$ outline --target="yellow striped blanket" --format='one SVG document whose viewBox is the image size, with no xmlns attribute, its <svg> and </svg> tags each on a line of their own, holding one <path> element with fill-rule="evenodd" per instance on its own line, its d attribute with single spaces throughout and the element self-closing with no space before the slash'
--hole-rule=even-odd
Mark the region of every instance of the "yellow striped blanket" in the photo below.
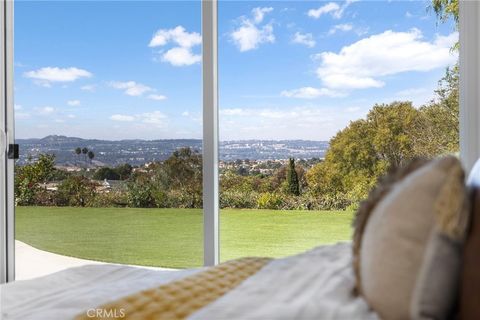
<svg viewBox="0 0 480 320">
<path fill-rule="evenodd" d="M 88 310 L 77 316 L 75 320 L 89 320 L 93 319 L 102 320 L 118 319 L 139 320 L 157 320 L 184 319 L 198 310 L 211 303 L 236 287 L 246 279 L 257 272 L 271 260 L 270 258 L 242 258 L 224 263 L 207 269 L 203 271 L 176 281 L 154 288 L 142 291 L 96 308 Z"/>
</svg>

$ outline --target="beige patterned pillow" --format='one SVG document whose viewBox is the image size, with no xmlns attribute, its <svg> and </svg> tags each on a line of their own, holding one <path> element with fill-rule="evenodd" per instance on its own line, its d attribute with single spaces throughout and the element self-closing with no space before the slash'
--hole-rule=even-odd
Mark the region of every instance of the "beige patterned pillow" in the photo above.
<svg viewBox="0 0 480 320">
<path fill-rule="evenodd" d="M 421 286 L 421 290 L 417 289 L 417 281 L 425 281 L 419 275 L 422 268 L 432 268 L 431 257 L 436 257 L 431 252 L 427 255 L 427 246 L 430 251 L 438 249 L 439 242 L 435 234 L 441 234 L 452 240 L 461 240 L 464 236 L 468 218 L 467 201 L 467 194 L 464 182 L 464 174 L 459 161 L 454 157 L 446 157 L 427 162 L 423 160 L 415 161 L 408 166 L 390 175 L 372 192 L 368 200 L 362 203 L 356 218 L 353 247 L 354 253 L 354 265 L 357 281 L 357 290 L 383 319 L 408 319 L 412 317 L 412 306 L 415 305 L 414 317 L 422 313 L 424 296 L 431 293 L 428 284 Z M 437 245 L 428 245 L 435 240 Z M 448 299 L 440 298 L 443 303 Z"/>
</svg>

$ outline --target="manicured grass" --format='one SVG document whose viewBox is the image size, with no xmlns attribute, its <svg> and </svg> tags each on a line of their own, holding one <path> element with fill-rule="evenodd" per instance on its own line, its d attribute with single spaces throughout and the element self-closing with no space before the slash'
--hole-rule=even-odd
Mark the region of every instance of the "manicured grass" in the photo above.
<svg viewBox="0 0 480 320">
<path fill-rule="evenodd" d="M 203 253 L 203 242 L 202 211 L 197 209 L 150 209 L 128 208 L 82 208 L 60 207 L 16 207 L 16 239 L 40 249 L 60 254 L 87 259 L 118 263 L 177 268 L 193 267 L 202 265 Z M 301 252 L 321 244 L 333 243 L 350 239 L 352 212 L 344 211 L 286 211 L 264 210 L 241 210 L 230 209 L 221 210 L 221 260 L 227 260 L 244 256 L 262 256 L 281 257 Z"/>
</svg>

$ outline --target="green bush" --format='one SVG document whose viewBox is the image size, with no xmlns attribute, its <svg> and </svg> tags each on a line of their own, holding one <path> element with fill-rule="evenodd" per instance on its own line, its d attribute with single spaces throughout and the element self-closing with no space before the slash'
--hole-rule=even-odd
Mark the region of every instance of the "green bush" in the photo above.
<svg viewBox="0 0 480 320">
<path fill-rule="evenodd" d="M 284 198 L 280 194 L 273 192 L 274 193 L 267 192 L 266 193 L 262 193 L 258 198 L 257 203 L 257 207 L 260 209 L 281 209 L 284 202 Z"/>
<path fill-rule="evenodd" d="M 153 199 L 154 197 L 156 207 L 161 208 L 167 208 L 170 206 L 168 196 L 163 190 L 156 190 L 153 194 Z"/>
<path fill-rule="evenodd" d="M 141 177 L 127 184 L 128 196 L 128 202 L 131 207 L 135 207 L 148 208 L 156 207 L 155 199 L 154 195 L 155 189 L 152 183 L 148 178 Z"/>
<path fill-rule="evenodd" d="M 113 191 L 109 191 L 111 192 L 98 193 L 91 204 L 92 207 L 124 207 L 128 205 L 128 196 L 126 192 Z"/>
<path fill-rule="evenodd" d="M 34 200 L 34 204 L 38 206 L 55 206 L 57 203 L 57 195 L 55 191 L 51 191 L 41 188 L 37 188 L 37 190 L 35 193 Z"/>
<path fill-rule="evenodd" d="M 82 176 L 70 176 L 65 180 L 58 186 L 58 190 L 56 194 L 56 201 L 57 205 L 62 206 L 79 206 L 83 207 L 87 206 L 91 206 L 94 201 L 95 195 L 96 197 L 95 189 L 97 185 L 93 183 L 88 179 Z"/>
<path fill-rule="evenodd" d="M 249 209 L 256 208 L 258 199 L 258 193 L 254 192 L 230 191 L 225 191 L 220 193 L 220 208 L 247 208 Z"/>
<path fill-rule="evenodd" d="M 36 181 L 27 176 L 17 176 L 15 180 L 15 197 L 16 205 L 31 205 L 35 204 L 35 199 L 36 191 L 38 190 L 38 186 L 36 185 Z"/>
<path fill-rule="evenodd" d="M 120 175 L 113 169 L 108 167 L 102 167 L 95 172 L 93 176 L 93 179 L 100 180 L 105 180 L 103 179 L 112 180 L 118 180 L 120 179 Z"/>
<path fill-rule="evenodd" d="M 167 199 L 166 203 L 167 203 L 166 207 L 177 208 L 202 208 L 203 202 L 202 195 L 197 193 L 188 193 L 184 191 L 178 190 L 172 190 L 167 193 L 166 197 Z"/>
<path fill-rule="evenodd" d="M 322 196 L 320 200 L 320 206 L 321 210 L 344 210 L 354 202 L 345 195 L 342 194 L 328 195 L 329 194 Z"/>
</svg>

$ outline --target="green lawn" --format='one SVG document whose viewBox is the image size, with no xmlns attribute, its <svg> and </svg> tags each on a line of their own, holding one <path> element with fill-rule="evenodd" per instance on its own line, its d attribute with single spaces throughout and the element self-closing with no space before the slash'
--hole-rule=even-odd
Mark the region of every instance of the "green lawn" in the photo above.
<svg viewBox="0 0 480 320">
<path fill-rule="evenodd" d="M 60 207 L 17 207 L 16 212 L 16 239 L 43 250 L 80 258 L 119 263 L 180 268 L 200 266 L 203 258 L 202 247 L 202 211 L 197 209 L 150 209 L 128 208 L 82 208 Z M 279 257 L 298 253 L 316 246 L 350 239 L 352 212 L 336 211 L 290 211 L 222 209 L 220 219 L 221 259 L 225 260 L 245 256 L 262 256 Z"/>
</svg>

